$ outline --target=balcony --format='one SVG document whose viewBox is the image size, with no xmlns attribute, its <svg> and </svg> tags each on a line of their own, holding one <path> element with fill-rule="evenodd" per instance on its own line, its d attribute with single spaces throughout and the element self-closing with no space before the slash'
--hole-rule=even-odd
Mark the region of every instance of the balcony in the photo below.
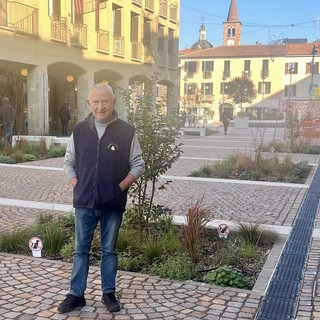
<svg viewBox="0 0 320 320">
<path fill-rule="evenodd" d="M 203 79 L 211 79 L 212 77 L 212 71 L 204 71 L 203 74 Z"/>
<path fill-rule="evenodd" d="M 63 43 L 67 43 L 67 33 L 68 35 L 67 28 L 67 19 L 59 15 L 52 15 L 51 18 L 51 40 Z"/>
<path fill-rule="evenodd" d="M 86 48 L 87 46 L 87 26 L 84 24 L 77 22 L 76 21 L 73 25 L 73 34 L 71 37 L 71 44 L 76 47 Z"/>
<path fill-rule="evenodd" d="M 144 63 L 151 64 L 155 63 L 154 62 L 154 54 L 151 46 L 144 46 Z"/>
<path fill-rule="evenodd" d="M 38 20 L 39 13 L 39 9 L 14 1 L 6 2 L 8 1 L 3 1 L 3 8 L 1 8 L 0 17 L 0 26 L 6 27 L 11 29 L 18 33 L 31 36 L 38 36 L 39 30 L 38 25 L 39 27 L 39 18 Z"/>
<path fill-rule="evenodd" d="M 124 37 L 122 36 L 114 36 L 113 39 L 113 54 L 119 56 L 124 57 Z"/>
<path fill-rule="evenodd" d="M 261 70 L 261 78 L 263 79 L 267 79 L 265 78 L 269 77 L 269 70 Z"/>
<path fill-rule="evenodd" d="M 168 1 L 166 0 L 160 0 L 159 5 L 159 15 L 164 18 L 167 18 L 168 14 Z"/>
<path fill-rule="evenodd" d="M 141 42 L 132 42 L 131 45 L 131 57 L 134 61 L 135 60 L 141 61 L 142 59 L 142 46 Z"/>
<path fill-rule="evenodd" d="M 168 55 L 169 59 L 168 63 L 168 67 L 172 69 L 176 69 L 178 65 L 178 62 L 176 56 L 174 54 L 170 54 L 170 52 Z"/>
<path fill-rule="evenodd" d="M 142 5 L 142 0 L 132 0 L 132 3 L 137 5 L 141 7 Z"/>
<path fill-rule="evenodd" d="M 222 78 L 225 79 L 232 77 L 231 76 L 231 71 L 229 70 L 225 71 L 223 71 L 223 73 Z"/>
<path fill-rule="evenodd" d="M 242 77 L 245 78 L 250 78 L 252 75 L 252 71 L 248 70 L 244 70 L 243 72 L 242 70 Z"/>
<path fill-rule="evenodd" d="M 166 67 L 166 52 L 164 51 L 158 51 L 158 65 L 161 67 Z"/>
<path fill-rule="evenodd" d="M 154 12 L 154 0 L 145 0 L 145 9 L 149 11 Z"/>
<path fill-rule="evenodd" d="M 176 23 L 177 21 L 177 6 L 174 4 L 170 4 L 170 13 L 169 17 L 170 21 Z"/>
<path fill-rule="evenodd" d="M 107 31 L 100 29 L 99 29 L 97 33 L 97 51 L 100 52 L 105 53 L 109 53 L 110 51 L 110 33 Z"/>
</svg>

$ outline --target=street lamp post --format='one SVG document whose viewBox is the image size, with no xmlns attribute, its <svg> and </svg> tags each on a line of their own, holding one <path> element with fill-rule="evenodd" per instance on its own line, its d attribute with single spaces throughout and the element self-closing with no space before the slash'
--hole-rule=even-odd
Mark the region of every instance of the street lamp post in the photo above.
<svg viewBox="0 0 320 320">
<path fill-rule="evenodd" d="M 314 79 L 314 70 L 315 62 L 314 64 L 315 55 L 317 52 L 318 46 L 317 48 L 315 44 L 314 43 L 313 48 L 311 54 L 312 54 L 311 69 L 311 80 L 309 90 L 309 98 L 311 101 L 312 94 L 313 96 Z"/>
</svg>

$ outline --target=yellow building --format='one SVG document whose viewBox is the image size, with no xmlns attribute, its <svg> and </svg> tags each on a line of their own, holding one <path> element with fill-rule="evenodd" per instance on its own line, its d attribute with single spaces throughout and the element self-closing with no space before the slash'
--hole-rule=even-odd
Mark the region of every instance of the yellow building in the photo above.
<svg viewBox="0 0 320 320">
<path fill-rule="evenodd" d="M 180 0 L 19 0 L 0 0 L 0 69 L 4 75 L 5 69 L 20 70 L 26 84 L 28 135 L 50 135 L 59 133 L 59 108 L 65 102 L 69 103 L 72 115 L 71 125 L 84 118 L 87 112 L 86 100 L 89 88 L 96 82 L 106 82 L 113 86 L 129 87 L 141 75 L 151 77 L 157 72 L 159 86 L 166 86 L 167 98 L 167 109 L 177 107 L 178 93 L 177 72 Z M 121 116 L 125 118 L 125 111 L 121 106 L 119 95 L 117 91 L 118 101 L 117 109 Z"/>
<path fill-rule="evenodd" d="M 228 16 L 223 28 L 223 46 L 213 47 L 206 39 L 206 31 L 203 23 L 200 29 L 199 39 L 191 48 L 180 51 L 179 59 L 180 67 L 180 110 L 198 119 L 220 121 L 222 109 L 226 109 L 231 119 L 244 109 L 250 109 L 252 118 L 264 119 L 265 113 L 274 110 L 278 112 L 284 112 L 289 101 L 298 106 L 313 106 L 320 109 L 320 98 L 317 89 L 320 85 L 320 79 L 319 68 L 320 58 L 319 54 L 320 42 L 309 43 L 303 39 L 297 39 L 293 41 L 287 40 L 266 45 L 257 44 L 251 45 L 241 45 L 241 23 L 238 18 L 236 0 L 231 0 Z M 241 107 L 228 98 L 230 87 L 229 82 L 236 77 L 247 78 L 251 80 L 257 92 L 256 98 L 250 103 L 243 103 Z M 320 113 L 313 112 L 313 116 L 320 117 Z"/>
</svg>

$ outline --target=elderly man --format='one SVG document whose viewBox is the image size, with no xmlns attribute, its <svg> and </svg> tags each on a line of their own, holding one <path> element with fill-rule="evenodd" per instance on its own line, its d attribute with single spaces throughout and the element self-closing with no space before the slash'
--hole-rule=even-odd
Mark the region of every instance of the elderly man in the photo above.
<svg viewBox="0 0 320 320">
<path fill-rule="evenodd" d="M 144 171 L 144 162 L 142 158 L 140 146 L 135 133 L 134 127 L 120 119 L 114 109 L 116 100 L 111 87 L 107 85 L 99 83 L 90 90 L 87 102 L 91 112 L 86 119 L 76 125 L 68 146 L 64 162 L 64 169 L 67 177 L 74 189 L 73 202 L 75 209 L 75 251 L 73 259 L 73 267 L 71 276 L 70 291 L 66 298 L 57 308 L 60 313 L 69 312 L 86 304 L 84 296 L 89 268 L 89 253 L 94 231 L 100 221 L 102 255 L 101 259 L 102 301 L 110 312 L 116 312 L 120 310 L 120 304 L 115 296 L 117 265 L 117 253 L 116 249 L 118 234 L 127 200 L 127 190 Z"/>
</svg>

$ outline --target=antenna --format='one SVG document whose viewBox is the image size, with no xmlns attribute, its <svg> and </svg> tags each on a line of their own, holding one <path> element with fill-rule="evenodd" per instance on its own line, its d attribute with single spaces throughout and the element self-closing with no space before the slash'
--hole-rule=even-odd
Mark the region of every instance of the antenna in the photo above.
<svg viewBox="0 0 320 320">
<path fill-rule="evenodd" d="M 317 18 L 317 28 L 316 39 L 318 42 L 319 37 L 320 27 L 320 16 L 318 13 Z"/>
</svg>

